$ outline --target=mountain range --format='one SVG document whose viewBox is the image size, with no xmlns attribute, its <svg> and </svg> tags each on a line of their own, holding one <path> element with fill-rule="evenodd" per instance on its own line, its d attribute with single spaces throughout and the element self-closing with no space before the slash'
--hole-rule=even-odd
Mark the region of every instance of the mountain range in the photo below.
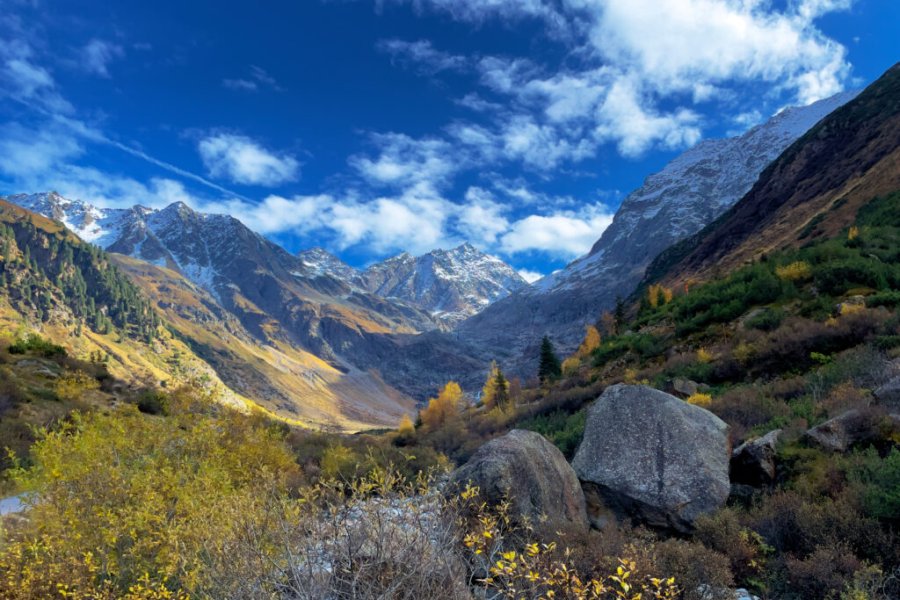
<svg viewBox="0 0 900 600">
<path fill-rule="evenodd" d="M 321 248 L 314 248 L 297 254 L 307 267 L 341 280 L 355 287 L 389 299 L 413 305 L 428 312 L 442 328 L 450 328 L 496 301 L 527 286 L 527 282 L 510 266 L 498 258 L 481 252 L 469 243 L 449 250 L 434 250 L 417 258 L 405 252 L 360 270 L 355 269 Z"/>
<path fill-rule="evenodd" d="M 753 187 L 768 165 L 819 121 L 855 97 L 853 91 L 801 108 L 787 109 L 739 137 L 705 141 L 679 156 L 628 196 L 590 253 L 530 286 L 511 267 L 468 244 L 415 257 L 404 253 L 361 270 L 318 247 L 292 255 L 229 216 L 200 214 L 181 202 L 159 210 L 138 206 L 127 209 L 104 209 L 51 192 L 7 197 L 10 202 L 60 222 L 82 239 L 111 252 L 112 261 L 142 289 L 165 319 L 170 330 L 236 394 L 286 418 L 314 426 L 358 429 L 373 425 L 391 425 L 446 381 L 454 378 L 471 390 L 480 384 L 490 360 L 497 358 L 512 375 L 531 375 L 542 335 L 549 334 L 563 353 L 579 343 L 585 328 L 639 284 L 652 260 L 663 251 L 718 221 Z"/>
</svg>

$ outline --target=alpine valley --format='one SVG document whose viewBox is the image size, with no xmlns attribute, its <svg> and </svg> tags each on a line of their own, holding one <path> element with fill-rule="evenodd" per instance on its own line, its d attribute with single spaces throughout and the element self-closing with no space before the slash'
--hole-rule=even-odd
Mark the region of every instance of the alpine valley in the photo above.
<svg viewBox="0 0 900 600">
<path fill-rule="evenodd" d="M 158 211 L 139 206 L 128 209 L 105 209 L 52 192 L 10 195 L 6 202 L 63 225 L 83 242 L 109 252 L 109 260 L 151 301 L 174 340 L 184 346 L 180 355 L 195 363 L 231 396 L 295 423 L 348 430 L 393 425 L 448 380 L 456 380 L 473 393 L 480 387 L 487 365 L 494 359 L 509 373 L 527 378 L 536 372 L 539 340 L 548 334 L 564 353 L 573 351 L 586 328 L 637 286 L 651 260 L 666 248 L 698 232 L 735 204 L 751 187 L 768 164 L 821 119 L 854 97 L 853 91 L 800 108 L 790 108 L 736 138 L 704 141 L 681 155 L 628 196 L 589 254 L 529 286 L 510 266 L 467 243 L 450 250 L 435 250 L 417 258 L 405 252 L 359 271 L 323 249 L 314 248 L 292 255 L 230 216 L 199 213 L 179 202 Z M 132 378 L 178 379 L 177 370 L 138 370 Z M 118 353 L 112 353 L 113 361 L 123 363 Z"/>
<path fill-rule="evenodd" d="M 151 600 L 514 600 L 895 600 L 900 597 L 900 63 L 863 89 L 783 111 L 734 138 L 702 140 L 630 193 L 586 255 L 530 285 L 505 262 L 457 239 L 418 257 L 405 252 L 359 269 L 319 246 L 292 253 L 229 215 L 200 213 L 181 201 L 162 207 L 107 208 L 45 190 L 0 198 L 0 446 L 0 599 Z M 241 136 L 215 134 L 243 147 L 241 176 L 256 181 L 296 177 L 301 164 L 291 155 L 266 155 Z M 48 72 L 26 69 L 24 52 L 0 68 L 27 74 L 34 87 L 47 87 Z M 421 42 L 411 47 L 455 73 L 469 66 Z M 412 177 L 390 157 L 364 167 L 384 179 Z M 274 81 L 256 66 L 252 80 L 227 84 L 249 94 Z M 315 213 L 327 213 L 333 197 L 316 196 Z M 431 157 L 420 168 L 441 174 L 444 163 Z M 432 154 L 444 147 L 436 140 L 425 141 Z M 350 198 L 343 210 L 364 210 Z"/>
</svg>

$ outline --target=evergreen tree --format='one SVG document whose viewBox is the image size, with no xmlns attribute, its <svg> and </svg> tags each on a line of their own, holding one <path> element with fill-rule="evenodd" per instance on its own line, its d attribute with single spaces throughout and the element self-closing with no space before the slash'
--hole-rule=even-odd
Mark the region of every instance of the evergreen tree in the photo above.
<svg viewBox="0 0 900 600">
<path fill-rule="evenodd" d="M 553 345 L 549 337 L 544 335 L 541 345 L 539 366 L 538 373 L 539 378 L 542 383 L 555 379 L 561 375 L 561 364 Z"/>
<path fill-rule="evenodd" d="M 614 316 L 615 320 L 616 330 L 617 333 L 621 333 L 624 327 L 626 318 L 625 311 L 625 305 L 623 299 L 619 296 L 617 296 L 616 300 Z"/>
</svg>

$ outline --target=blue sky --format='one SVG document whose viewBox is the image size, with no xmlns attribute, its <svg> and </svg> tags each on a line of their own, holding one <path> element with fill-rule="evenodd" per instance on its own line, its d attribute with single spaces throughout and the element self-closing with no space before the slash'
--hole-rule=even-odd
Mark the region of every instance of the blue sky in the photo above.
<svg viewBox="0 0 900 600">
<path fill-rule="evenodd" d="M 807 103 L 870 82 L 900 58 L 900 3 L 889 0 L 499 0 L 303 0 L 291 2 L 60 2 L 0 0 L 0 193 L 54 190 L 104 206 L 163 206 L 178 199 L 204 211 L 230 213 L 291 251 L 322 245 L 358 267 L 404 250 L 419 253 L 468 240 L 530 274 L 548 273 L 587 251 L 609 222 L 622 198 L 671 158 L 701 139 L 739 133 L 787 105 Z"/>
</svg>

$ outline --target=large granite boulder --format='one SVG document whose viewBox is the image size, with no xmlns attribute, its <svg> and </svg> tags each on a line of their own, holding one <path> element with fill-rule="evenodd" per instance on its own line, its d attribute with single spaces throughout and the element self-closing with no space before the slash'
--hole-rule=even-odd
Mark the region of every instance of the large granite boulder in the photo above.
<svg viewBox="0 0 900 600">
<path fill-rule="evenodd" d="M 540 434 L 523 430 L 512 431 L 485 444 L 477 450 L 468 462 L 452 473 L 450 489 L 459 489 L 470 482 L 479 487 L 483 499 L 493 504 L 506 500 L 510 501 L 512 517 L 526 519 L 536 527 L 550 531 L 563 529 L 588 530 L 588 522 L 583 492 L 574 471 L 560 451 Z"/>
<path fill-rule="evenodd" d="M 607 516 L 596 511 L 596 498 L 618 517 L 627 516 L 653 526 L 691 532 L 695 518 L 723 507 L 730 493 L 729 468 L 730 449 L 726 424 L 712 413 L 658 390 L 644 386 L 617 385 L 607 388 L 589 409 L 584 437 L 572 463 L 592 507 L 591 518 L 600 527 Z"/>
<path fill-rule="evenodd" d="M 781 429 L 776 429 L 759 438 L 745 442 L 733 451 L 730 463 L 730 475 L 732 483 L 758 487 L 772 484 L 775 479 L 775 461 L 777 440 L 781 433 Z"/>
</svg>

